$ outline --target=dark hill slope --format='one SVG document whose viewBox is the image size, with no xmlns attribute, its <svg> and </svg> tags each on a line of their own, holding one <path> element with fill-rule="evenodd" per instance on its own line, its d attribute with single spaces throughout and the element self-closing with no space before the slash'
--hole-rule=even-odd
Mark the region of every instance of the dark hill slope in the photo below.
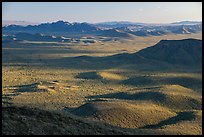
<svg viewBox="0 0 204 137">
<path fill-rule="evenodd" d="M 141 56 L 147 59 L 151 59 L 160 61 L 167 62 L 172 64 L 187 65 L 192 65 L 201 66 L 202 64 L 202 40 L 192 39 L 185 39 L 181 40 L 162 40 L 158 43 L 155 45 L 144 49 L 139 51 L 139 52 L 133 54 Z"/>
<path fill-rule="evenodd" d="M 3 107 L 2 110 L 2 135 L 124 135 L 133 134 L 137 135 L 154 134 L 165 134 L 165 132 L 161 131 L 156 131 L 149 129 L 148 130 L 142 129 L 128 129 L 122 128 L 99 122 L 87 120 L 77 117 L 68 113 L 53 112 L 49 111 L 41 110 L 36 108 L 18 107 L 13 106 L 11 107 Z"/>
<path fill-rule="evenodd" d="M 170 69 L 174 71 L 178 69 L 178 70 L 182 69 L 193 71 L 199 71 L 200 73 L 202 62 L 202 40 L 190 39 L 187 39 L 183 40 L 163 40 L 154 46 L 144 49 L 132 54 L 126 53 L 117 54 L 109 56 L 98 57 L 88 56 L 68 57 L 56 59 L 49 60 L 49 62 L 51 66 L 55 66 L 57 61 L 59 67 L 64 67 L 77 69 L 81 68 L 82 65 L 84 69 L 106 69 L 110 68 L 117 67 L 128 69 L 149 70 L 165 70 Z"/>
</svg>

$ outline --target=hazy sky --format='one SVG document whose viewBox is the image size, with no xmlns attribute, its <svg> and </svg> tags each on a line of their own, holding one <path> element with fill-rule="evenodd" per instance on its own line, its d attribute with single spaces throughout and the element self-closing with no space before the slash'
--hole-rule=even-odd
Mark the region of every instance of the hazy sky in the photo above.
<svg viewBox="0 0 204 137">
<path fill-rule="evenodd" d="M 72 22 L 89 22 L 91 23 L 109 21 L 130 21 L 134 22 L 157 23 L 168 23 L 172 22 L 188 20 L 195 21 L 202 21 L 202 3 L 200 2 L 140 2 L 3 2 L 2 6 L 2 20 L 28 21 L 31 22 L 50 22 L 54 21 L 61 20 Z"/>
</svg>

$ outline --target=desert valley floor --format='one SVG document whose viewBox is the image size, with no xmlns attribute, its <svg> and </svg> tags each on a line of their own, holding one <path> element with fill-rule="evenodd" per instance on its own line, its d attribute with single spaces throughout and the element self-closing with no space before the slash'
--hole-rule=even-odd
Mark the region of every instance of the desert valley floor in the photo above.
<svg viewBox="0 0 204 137">
<path fill-rule="evenodd" d="M 154 62 L 144 63 L 139 60 L 134 63 L 130 62 L 132 58 L 127 55 L 128 61 L 121 57 L 127 53 L 133 53 L 156 44 L 161 40 L 177 40 L 191 38 L 202 39 L 202 33 L 194 34 L 140 37 L 132 39 L 123 39 L 101 43 L 96 43 L 85 46 L 79 45 L 68 46 L 64 45 L 48 43 L 3 43 L 2 52 L 2 117 L 2 128 L 3 134 L 105 134 L 202 134 L 202 68 L 199 69 L 183 68 L 158 62 Z"/>
</svg>

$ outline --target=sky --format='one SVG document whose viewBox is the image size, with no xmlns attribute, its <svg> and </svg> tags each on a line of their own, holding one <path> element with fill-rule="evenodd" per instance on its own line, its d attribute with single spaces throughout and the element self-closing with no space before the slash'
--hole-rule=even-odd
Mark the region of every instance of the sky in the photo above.
<svg viewBox="0 0 204 137">
<path fill-rule="evenodd" d="M 154 23 L 170 23 L 180 21 L 202 21 L 202 2 L 2 2 L 2 21 L 6 20 L 13 21 L 24 21 L 40 23 L 45 22 L 52 22 L 60 20 L 71 22 L 87 22 L 92 23 L 114 21 L 129 21 L 133 22 Z"/>
</svg>

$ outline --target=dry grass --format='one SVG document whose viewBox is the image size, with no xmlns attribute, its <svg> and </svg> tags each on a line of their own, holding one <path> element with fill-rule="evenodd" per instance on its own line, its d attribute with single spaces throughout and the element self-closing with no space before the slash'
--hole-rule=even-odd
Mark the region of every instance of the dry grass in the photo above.
<svg viewBox="0 0 204 137">
<path fill-rule="evenodd" d="M 121 76 L 121 75 L 108 72 L 100 72 L 98 73 L 103 79 L 112 80 L 123 80 L 127 78 L 123 76 Z"/>
<path fill-rule="evenodd" d="M 30 109 L 31 108 L 21 107 L 5 107 L 7 108 L 3 108 L 2 123 L 3 123 L 2 128 L 2 134 L 5 135 L 97 135 L 126 134 L 130 134 L 123 129 L 117 128 L 109 125 L 105 125 L 100 123 L 84 120 L 72 115 L 67 113 L 65 114 L 57 112 L 54 112 L 46 111 L 34 108 Z M 142 133 L 137 133 L 140 134 Z"/>
<path fill-rule="evenodd" d="M 105 101 L 101 101 L 103 102 L 94 102 L 86 104 L 80 107 L 74 111 L 74 114 L 91 117 L 95 118 L 109 124 L 127 128 L 137 128 L 142 127 L 146 125 L 154 124 L 158 123 L 162 120 L 164 120 L 170 117 L 172 117 L 176 115 L 176 113 L 172 112 L 168 109 L 151 103 L 145 103 L 139 102 L 136 104 L 132 104 L 125 102 L 117 101 L 111 102 Z"/>
<path fill-rule="evenodd" d="M 47 45 L 42 47 L 36 46 L 21 46 L 15 45 L 2 48 L 3 52 L 2 75 L 2 105 L 6 107 L 13 106 L 24 106 L 29 108 L 39 108 L 43 110 L 58 111 L 64 115 L 64 110 L 71 111 L 88 102 L 91 104 L 91 113 L 93 110 L 97 111 L 95 118 L 104 122 L 114 125 L 124 127 L 124 132 L 115 131 L 115 127 L 111 127 L 112 131 L 105 129 L 102 131 L 95 130 L 91 133 L 95 126 L 92 122 L 87 128 L 86 124 L 80 128 L 72 127 L 78 123 L 71 122 L 67 127 L 67 121 L 59 122 L 61 115 L 57 116 L 56 122 L 52 120 L 56 115 L 52 112 L 48 114 L 52 115 L 47 122 L 43 118 L 37 119 L 39 110 L 34 110 L 31 120 L 29 116 L 25 116 L 27 120 L 23 121 L 24 116 L 16 111 L 6 111 L 3 123 L 7 134 L 77 134 L 76 132 L 83 134 L 105 134 L 105 132 L 112 134 L 202 134 L 201 130 L 202 126 L 201 122 L 202 120 L 202 91 L 202 73 L 194 70 L 183 70 L 177 71 L 177 69 L 162 71 L 161 70 L 153 71 L 150 64 L 147 71 L 147 66 L 135 66 L 116 67 L 112 64 L 106 64 L 110 69 L 99 68 L 98 70 L 93 62 L 86 62 L 86 60 L 80 64 L 78 68 L 73 68 L 68 66 L 76 65 L 79 62 L 70 62 L 66 60 L 63 62 L 58 62 L 58 60 L 51 62 L 52 59 L 58 59 L 62 60 L 66 57 L 72 57 L 84 55 L 95 56 L 106 56 L 126 52 L 131 53 L 155 44 L 162 39 L 201 38 L 202 34 L 193 34 L 191 35 L 175 35 L 152 37 L 140 37 L 130 40 L 122 40 L 114 42 L 105 42 L 102 46 L 99 42 L 88 46 L 82 46 L 78 45 L 72 46 L 51 46 L 48 50 Z M 154 125 L 178 115 L 175 113 L 183 111 L 196 111 L 196 120 L 186 120 L 173 124 L 163 126 L 162 129 L 136 129 L 139 127 L 143 127 L 147 125 Z M 138 99 L 133 99 L 138 94 L 143 95 Z M 112 95 L 112 97 L 105 97 L 106 93 Z M 125 127 L 131 127 L 134 129 L 129 129 Z M 22 113 L 27 110 L 22 109 Z M 100 128 L 103 124 L 99 123 Z M 162 96 L 161 100 L 157 99 Z M 41 112 L 44 114 L 49 112 Z M 119 93 L 119 96 L 114 96 Z M 98 99 L 98 102 L 94 101 Z M 83 132 L 77 132 L 83 130 Z M 141 69 L 136 68 L 141 67 Z"/>
<path fill-rule="evenodd" d="M 118 74 L 111 72 L 104 71 L 100 71 L 98 72 L 91 72 L 79 73 L 76 77 L 76 78 L 87 79 L 99 79 L 103 80 L 101 79 L 108 80 L 125 80 L 126 78 L 126 77 L 119 74 Z"/>
<path fill-rule="evenodd" d="M 178 111 L 183 110 L 189 110 L 193 109 L 200 110 L 202 109 L 202 97 L 194 91 L 190 89 L 183 87 L 179 85 L 166 85 L 162 86 L 152 87 L 147 87 L 134 89 L 130 91 L 105 94 L 102 95 L 90 96 L 90 98 L 101 98 L 116 99 L 131 100 L 136 102 L 137 104 L 137 101 L 148 101 L 156 103 L 156 104 L 164 106 Z"/>
</svg>

